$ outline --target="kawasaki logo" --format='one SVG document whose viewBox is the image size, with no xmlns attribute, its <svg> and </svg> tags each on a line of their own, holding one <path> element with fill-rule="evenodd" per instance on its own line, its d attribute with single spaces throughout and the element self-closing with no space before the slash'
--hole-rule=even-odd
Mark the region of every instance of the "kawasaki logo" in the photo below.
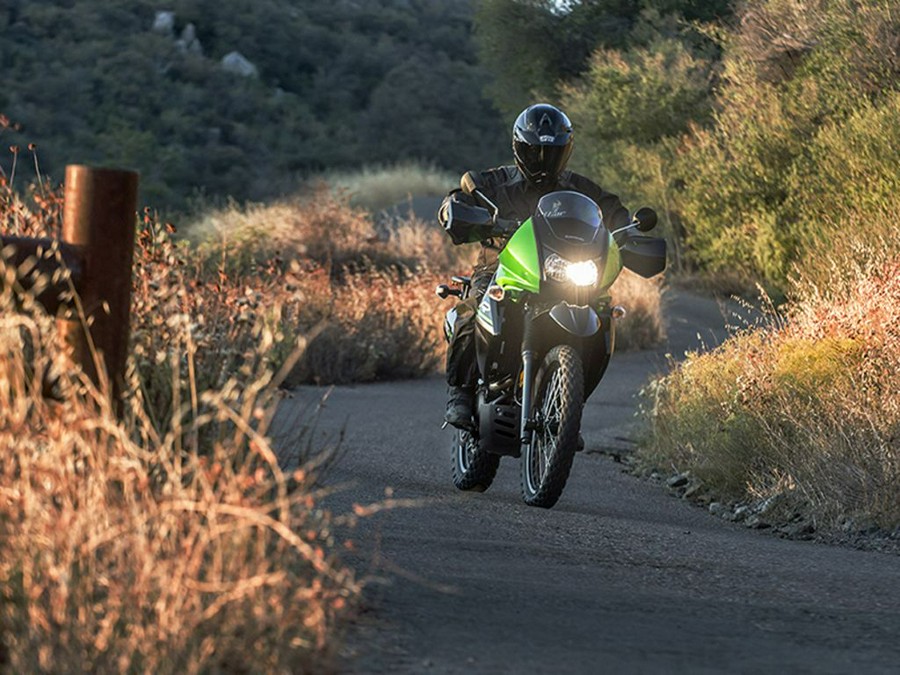
<svg viewBox="0 0 900 675">
<path fill-rule="evenodd" d="M 545 217 L 550 218 L 561 218 L 567 216 L 567 211 L 564 210 L 561 201 L 557 200 L 551 206 L 549 210 L 544 213 Z"/>
</svg>

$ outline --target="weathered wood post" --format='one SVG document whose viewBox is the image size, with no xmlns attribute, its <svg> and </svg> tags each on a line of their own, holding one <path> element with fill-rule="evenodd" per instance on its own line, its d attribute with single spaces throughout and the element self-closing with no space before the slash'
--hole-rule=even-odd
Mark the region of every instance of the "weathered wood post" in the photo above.
<svg viewBox="0 0 900 675">
<path fill-rule="evenodd" d="M 129 339 L 133 252 L 134 248 L 138 179 L 137 172 L 75 165 L 66 168 L 64 212 L 62 241 L 80 248 L 83 258 L 83 273 L 79 283 L 80 299 L 83 317 L 74 312 L 71 319 L 60 319 L 58 327 L 72 349 L 72 357 L 94 381 L 99 382 L 93 354 L 103 363 L 110 382 L 113 399 L 118 402 L 123 386 Z"/>
</svg>

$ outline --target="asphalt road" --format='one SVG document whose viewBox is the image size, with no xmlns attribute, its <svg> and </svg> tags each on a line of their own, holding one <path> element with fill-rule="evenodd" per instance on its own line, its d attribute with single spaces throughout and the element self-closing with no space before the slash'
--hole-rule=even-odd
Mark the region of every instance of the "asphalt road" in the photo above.
<svg viewBox="0 0 900 675">
<path fill-rule="evenodd" d="M 344 427 L 343 456 L 326 477 L 329 484 L 341 487 L 328 504 L 338 511 L 384 499 L 388 487 L 395 498 L 418 500 L 418 506 L 385 511 L 366 519 L 350 534 L 358 546 L 348 561 L 371 579 L 361 613 L 348 632 L 341 669 L 359 673 L 723 673 L 900 673 L 900 557 L 782 539 L 724 521 L 671 496 L 655 484 L 631 477 L 603 449 L 629 450 L 635 437 L 634 394 L 650 374 L 664 369 L 667 353 L 674 355 L 721 339 L 722 312 L 713 301 L 684 292 L 671 296 L 669 343 L 659 351 L 617 354 L 583 416 L 586 451 L 577 456 L 564 496 L 551 511 L 526 507 L 520 500 L 518 460 L 504 459 L 493 487 L 482 495 L 457 492 L 450 481 L 450 430 L 439 429 L 445 394 L 441 379 L 336 388 L 323 407 L 317 433 L 328 438 Z M 303 387 L 279 411 L 285 424 L 324 392 Z"/>
</svg>

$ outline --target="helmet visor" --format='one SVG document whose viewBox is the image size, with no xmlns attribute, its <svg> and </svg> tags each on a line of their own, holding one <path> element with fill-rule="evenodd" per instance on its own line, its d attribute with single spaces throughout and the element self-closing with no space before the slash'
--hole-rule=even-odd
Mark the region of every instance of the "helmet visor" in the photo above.
<svg viewBox="0 0 900 675">
<path fill-rule="evenodd" d="M 547 179 L 556 179 L 564 168 L 571 153 L 571 145 L 533 145 L 523 142 L 517 142 L 515 150 L 522 169 L 528 179 L 534 181 L 541 181 Z"/>
</svg>

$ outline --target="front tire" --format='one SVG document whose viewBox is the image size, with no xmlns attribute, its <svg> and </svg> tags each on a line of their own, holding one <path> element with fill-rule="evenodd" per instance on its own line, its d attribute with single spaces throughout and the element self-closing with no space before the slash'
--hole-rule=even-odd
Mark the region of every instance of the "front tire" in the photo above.
<svg viewBox="0 0 900 675">
<path fill-rule="evenodd" d="M 559 499 L 567 481 L 578 445 L 578 440 L 584 401 L 584 380 L 582 360 L 577 351 L 568 345 L 560 345 L 553 348 L 546 356 L 536 377 L 534 408 L 539 427 L 531 433 L 531 443 L 523 447 L 521 484 L 523 499 L 527 505 L 551 509 Z"/>
<path fill-rule="evenodd" d="M 480 448 L 478 441 L 470 432 L 462 430 L 456 430 L 454 437 L 452 456 L 452 473 L 454 485 L 460 490 L 467 491 L 483 492 L 489 488 L 495 477 L 499 464 L 500 456 Z"/>
</svg>

